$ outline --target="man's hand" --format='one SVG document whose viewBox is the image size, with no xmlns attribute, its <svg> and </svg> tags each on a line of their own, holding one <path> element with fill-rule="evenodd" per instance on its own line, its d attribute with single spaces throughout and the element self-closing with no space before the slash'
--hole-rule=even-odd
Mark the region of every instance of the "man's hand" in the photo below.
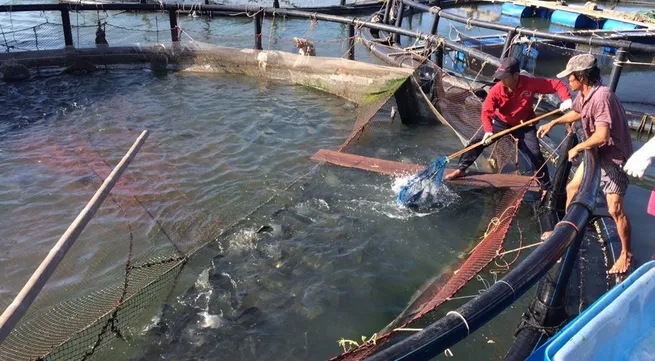
<svg viewBox="0 0 655 361">
<path fill-rule="evenodd" d="M 483 137 L 482 140 L 482 142 L 484 146 L 488 146 L 490 145 L 492 141 L 490 138 L 490 137 L 494 134 L 490 132 L 486 132 Z"/>
<path fill-rule="evenodd" d="M 570 162 L 574 162 L 581 151 L 578 147 L 575 147 L 568 151 L 568 158 Z"/>
<path fill-rule="evenodd" d="M 551 130 L 554 125 L 552 122 L 550 122 L 539 127 L 537 134 L 538 138 L 542 138 L 548 134 Z"/>
<path fill-rule="evenodd" d="M 572 100 L 570 99 L 568 99 L 559 104 L 559 110 L 564 113 L 568 112 L 572 107 Z"/>
</svg>

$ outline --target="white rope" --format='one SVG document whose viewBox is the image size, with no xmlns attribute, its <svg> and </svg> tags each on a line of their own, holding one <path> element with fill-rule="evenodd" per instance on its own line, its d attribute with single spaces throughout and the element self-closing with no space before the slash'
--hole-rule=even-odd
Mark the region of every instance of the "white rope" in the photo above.
<svg viewBox="0 0 655 361">
<path fill-rule="evenodd" d="M 514 288 L 507 282 L 503 280 L 500 280 L 495 283 L 502 283 L 508 286 L 512 291 L 512 292 L 516 298 L 516 293 Z"/>
<path fill-rule="evenodd" d="M 423 331 L 423 328 L 396 328 L 392 330 L 394 331 L 411 332 L 419 332 Z"/>
<path fill-rule="evenodd" d="M 470 335 L 470 328 L 466 320 L 461 314 L 456 311 L 449 311 L 446 315 L 454 314 L 462 319 L 467 329 L 467 336 Z"/>
</svg>

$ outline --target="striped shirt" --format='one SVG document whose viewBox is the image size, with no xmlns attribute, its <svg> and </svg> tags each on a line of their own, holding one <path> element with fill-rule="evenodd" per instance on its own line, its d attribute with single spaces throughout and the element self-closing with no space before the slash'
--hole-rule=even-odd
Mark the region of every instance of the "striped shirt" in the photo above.
<svg viewBox="0 0 655 361">
<path fill-rule="evenodd" d="M 602 126 L 609 127 L 610 139 L 605 143 L 598 147 L 598 152 L 601 164 L 611 162 L 616 164 L 623 165 L 632 154 L 633 150 L 631 136 L 624 109 L 614 92 L 606 86 L 594 86 L 586 99 L 580 91 L 572 105 L 572 109 L 580 114 L 583 128 L 586 136 L 589 137 L 593 134 L 598 126 Z"/>
</svg>

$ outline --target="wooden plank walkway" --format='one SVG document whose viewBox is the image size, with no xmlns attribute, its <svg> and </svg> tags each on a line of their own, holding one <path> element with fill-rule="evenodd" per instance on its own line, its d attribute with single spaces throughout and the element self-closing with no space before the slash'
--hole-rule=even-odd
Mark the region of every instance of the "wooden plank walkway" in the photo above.
<svg viewBox="0 0 655 361">
<path fill-rule="evenodd" d="M 404 176 L 418 173 L 426 167 L 425 165 L 411 164 L 380 159 L 323 149 L 321 149 L 312 156 L 312 160 L 325 162 L 341 166 L 355 168 L 393 176 Z M 518 175 L 479 173 L 469 172 L 467 176 L 447 182 L 454 184 L 468 185 L 476 187 L 509 188 L 520 188 L 531 181 L 531 177 Z M 528 189 L 531 191 L 539 191 L 538 185 L 534 184 Z M 446 169 L 447 173 L 453 169 Z"/>
</svg>

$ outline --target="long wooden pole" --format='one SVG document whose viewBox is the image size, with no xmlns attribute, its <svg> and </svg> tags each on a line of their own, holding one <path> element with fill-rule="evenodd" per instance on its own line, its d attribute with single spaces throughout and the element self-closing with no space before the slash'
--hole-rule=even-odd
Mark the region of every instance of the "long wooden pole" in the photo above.
<svg viewBox="0 0 655 361">
<path fill-rule="evenodd" d="M 559 112 L 559 108 L 552 111 L 524 122 L 518 125 L 513 127 L 494 134 L 488 139 L 494 140 L 499 138 L 517 129 L 530 125 L 534 124 L 547 117 L 555 114 Z M 484 142 L 480 141 L 465 148 L 457 152 L 452 154 L 447 157 L 449 160 L 453 158 L 461 155 L 483 144 Z"/>
<path fill-rule="evenodd" d="M 144 130 L 120 162 L 114 169 L 84 208 L 58 241 L 16 297 L 12 303 L 3 313 L 0 317 L 0 343 L 3 342 L 26 312 L 69 249 L 84 229 L 131 161 L 139 150 L 149 134 L 148 130 Z"/>
</svg>

